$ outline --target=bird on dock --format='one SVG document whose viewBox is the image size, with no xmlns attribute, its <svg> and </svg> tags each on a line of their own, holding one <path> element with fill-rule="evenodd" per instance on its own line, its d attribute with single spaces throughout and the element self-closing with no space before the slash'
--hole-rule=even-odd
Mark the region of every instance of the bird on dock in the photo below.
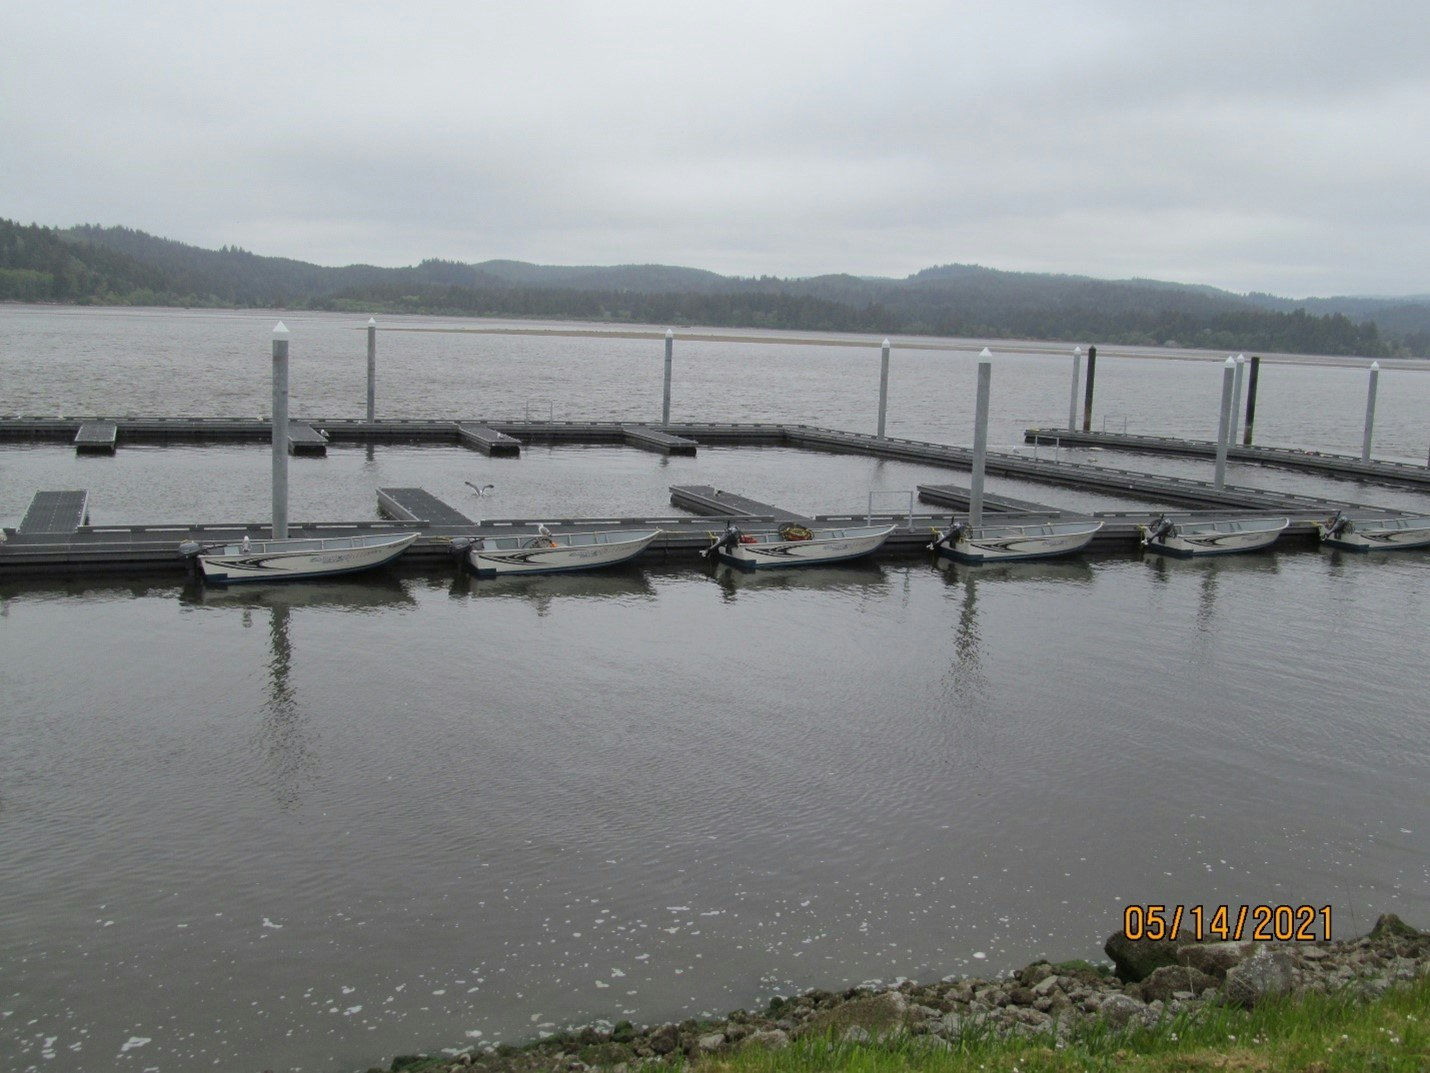
<svg viewBox="0 0 1430 1073">
<path fill-rule="evenodd" d="M 483 497 L 494 491 L 494 485 L 490 483 L 480 486 L 471 481 L 464 481 L 475 493 L 479 497 Z"/>
</svg>

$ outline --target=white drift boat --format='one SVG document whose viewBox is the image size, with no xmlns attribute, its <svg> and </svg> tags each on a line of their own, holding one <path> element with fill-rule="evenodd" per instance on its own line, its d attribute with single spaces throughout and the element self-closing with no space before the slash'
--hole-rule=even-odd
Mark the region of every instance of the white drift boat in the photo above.
<svg viewBox="0 0 1430 1073">
<path fill-rule="evenodd" d="M 947 531 L 938 531 L 930 548 L 943 555 L 967 562 L 1013 561 L 1050 558 L 1072 554 L 1084 548 L 1104 525 L 1103 521 L 1076 521 L 1021 525 L 991 525 L 973 526 L 955 520 Z"/>
<path fill-rule="evenodd" d="M 894 530 L 894 526 L 815 529 L 796 524 L 786 524 L 773 531 L 745 532 L 732 524 L 701 555 L 716 554 L 721 560 L 744 569 L 756 569 L 805 566 L 845 561 L 869 554 L 881 546 Z"/>
<path fill-rule="evenodd" d="M 242 542 L 220 545 L 206 545 L 189 540 L 180 545 L 180 554 L 197 561 L 205 581 L 227 583 L 309 579 L 373 569 L 399 557 L 417 538 L 419 534 L 384 532 L 351 536 L 250 541 L 246 536 Z"/>
<path fill-rule="evenodd" d="M 1203 556 L 1232 554 L 1259 550 L 1270 546 L 1289 525 L 1288 517 L 1230 519 L 1211 521 L 1174 523 L 1165 513 L 1140 528 L 1142 546 L 1152 551 L 1180 556 Z"/>
<path fill-rule="evenodd" d="M 1339 510 L 1335 515 L 1317 524 L 1320 540 L 1326 545 L 1348 550 L 1363 552 L 1375 550 L 1403 550 L 1430 547 L 1430 517 L 1420 516 L 1355 520 Z"/>
<path fill-rule="evenodd" d="M 661 530 L 613 530 L 554 534 L 543 525 L 535 534 L 504 536 L 486 536 L 452 541 L 454 554 L 462 554 L 470 570 L 479 577 L 566 572 L 604 568 L 627 562 L 641 554 L 660 534 Z"/>
</svg>

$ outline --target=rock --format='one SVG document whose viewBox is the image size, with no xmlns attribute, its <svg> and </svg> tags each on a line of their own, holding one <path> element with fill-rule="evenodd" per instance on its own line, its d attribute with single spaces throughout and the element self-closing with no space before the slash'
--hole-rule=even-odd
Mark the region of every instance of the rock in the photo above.
<svg viewBox="0 0 1430 1073">
<path fill-rule="evenodd" d="M 1034 984 L 1032 987 L 1033 992 L 1040 997 L 1046 997 L 1059 988 L 1059 983 L 1057 975 L 1049 974 Z"/>
<path fill-rule="evenodd" d="M 1264 998 L 1290 993 L 1295 985 L 1295 967 L 1291 955 L 1281 950 L 1262 948 L 1250 957 L 1228 970 L 1223 990 L 1229 1002 L 1248 1008 L 1253 1007 Z"/>
<path fill-rule="evenodd" d="M 1218 979 L 1223 979 L 1229 969 L 1247 958 L 1255 951 L 1257 944 L 1249 941 L 1241 942 L 1226 941 L 1200 944 L 1194 943 L 1181 946 L 1177 951 L 1176 962 L 1199 970 Z"/>
<path fill-rule="evenodd" d="M 699 1036 L 697 1043 L 698 1049 L 702 1052 L 713 1052 L 721 1048 L 726 1042 L 723 1032 L 717 1032 Z"/>
<path fill-rule="evenodd" d="M 649 1038 L 649 1046 L 657 1055 L 666 1055 L 675 1051 L 679 1044 L 679 1033 L 677 1027 L 672 1024 L 666 1024 L 652 1032 Z"/>
<path fill-rule="evenodd" d="M 1196 994 L 1217 987 L 1217 979 L 1199 969 L 1188 966 L 1161 966 L 1138 985 L 1143 1002 L 1150 1002 L 1157 1000 L 1167 1001 L 1179 992 Z"/>
<path fill-rule="evenodd" d="M 627 1020 L 620 1020 L 611 1029 L 610 1040 L 615 1043 L 630 1043 L 635 1037 L 635 1030 L 631 1022 Z"/>
<path fill-rule="evenodd" d="M 1399 952 L 1417 956 L 1430 951 L 1430 932 L 1422 932 L 1402 921 L 1396 914 L 1388 913 L 1380 916 L 1369 935 L 1369 939 L 1374 943 L 1388 943 L 1394 945 Z"/>
<path fill-rule="evenodd" d="M 1117 1030 L 1125 1029 L 1134 1019 L 1141 1021 L 1146 1018 L 1146 1008 L 1144 1004 L 1128 995 L 1119 993 L 1108 995 L 1099 1008 L 1099 1012 L 1109 1026 Z"/>
<path fill-rule="evenodd" d="M 1125 932 L 1119 932 L 1109 937 L 1103 949 L 1114 962 L 1118 978 L 1126 982 L 1138 982 L 1147 977 L 1158 967 L 1177 964 L 1177 952 L 1179 945 L 1193 943 L 1194 937 L 1190 931 L 1184 930 L 1174 939 L 1155 940 L 1143 939 L 1134 941 L 1128 938 Z"/>
<path fill-rule="evenodd" d="M 782 1049 L 788 1045 L 789 1038 L 786 1032 L 778 1029 L 753 1032 L 746 1040 L 747 1045 L 763 1047 L 772 1050 Z"/>
<path fill-rule="evenodd" d="M 1046 978 L 1054 976 L 1055 972 L 1053 966 L 1046 962 L 1038 962 L 1019 970 L 1015 975 L 1024 986 L 1034 986 Z"/>
<path fill-rule="evenodd" d="M 870 1033 L 860 1025 L 854 1025 L 847 1028 L 841 1037 L 843 1042 L 850 1043 L 865 1043 L 870 1042 L 872 1038 Z"/>
<path fill-rule="evenodd" d="M 944 1015 L 940 1022 L 939 1033 L 947 1037 L 956 1038 L 960 1033 L 963 1023 L 963 1018 L 958 1012 L 951 1012 Z"/>
<path fill-rule="evenodd" d="M 1011 990 L 1008 995 L 1008 999 L 1011 1004 L 1017 1006 L 1031 1006 L 1036 997 L 1032 988 L 1026 987 L 1018 987 Z"/>
</svg>

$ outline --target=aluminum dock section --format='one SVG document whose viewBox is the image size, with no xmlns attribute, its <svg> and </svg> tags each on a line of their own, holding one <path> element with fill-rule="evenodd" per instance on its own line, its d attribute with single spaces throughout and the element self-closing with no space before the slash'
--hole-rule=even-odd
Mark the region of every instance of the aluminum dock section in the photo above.
<svg viewBox="0 0 1430 1073">
<path fill-rule="evenodd" d="M 731 492 L 703 485 L 688 486 L 670 486 L 671 504 L 706 517 L 731 518 L 748 518 L 813 525 L 814 519 Z"/>
<path fill-rule="evenodd" d="M 459 422 L 456 426 L 458 439 L 463 445 L 477 449 L 490 456 L 501 456 L 514 457 L 520 455 L 521 441 L 502 432 L 486 426 Z"/>
<path fill-rule="evenodd" d="M 325 433 L 309 424 L 294 420 L 289 427 L 288 451 L 294 455 L 317 456 L 326 456 L 328 439 Z"/>
<path fill-rule="evenodd" d="M 962 486 L 949 484 L 929 485 L 917 485 L 918 500 L 922 502 L 949 507 L 958 511 L 968 511 L 971 502 L 972 490 Z M 1024 515 L 1042 515 L 1057 516 L 1064 513 L 1061 508 L 1003 496 L 991 495 L 985 491 L 983 499 L 984 510 L 993 513 L 1014 513 Z"/>
<path fill-rule="evenodd" d="M 622 425 L 625 443 L 634 446 L 654 450 L 669 455 L 686 456 L 695 457 L 698 445 L 696 441 L 643 425 Z"/>
<path fill-rule="evenodd" d="M 380 513 L 393 520 L 423 525 L 450 526 L 470 526 L 475 524 L 473 520 L 464 515 L 434 495 L 419 487 L 389 487 L 376 490 Z"/>
<path fill-rule="evenodd" d="M 76 433 L 73 441 L 76 453 L 100 453 L 112 455 L 116 453 L 117 425 L 110 421 L 91 421 L 83 423 Z"/>
<path fill-rule="evenodd" d="M 1227 451 L 1229 460 L 1315 473 L 1325 476 L 1430 490 L 1430 467 L 1407 463 L 1375 460 L 1363 461 L 1358 457 L 1291 448 L 1232 444 Z M 1216 442 L 1147 435 L 1030 428 L 1025 431 L 1025 442 L 1036 444 L 1095 447 L 1138 453 L 1170 454 L 1179 456 L 1213 458 L 1217 450 Z"/>
<path fill-rule="evenodd" d="M 20 525 L 16 531 L 17 536 L 73 534 L 88 521 L 88 490 L 62 490 L 58 491 L 40 491 L 35 494 Z"/>
</svg>

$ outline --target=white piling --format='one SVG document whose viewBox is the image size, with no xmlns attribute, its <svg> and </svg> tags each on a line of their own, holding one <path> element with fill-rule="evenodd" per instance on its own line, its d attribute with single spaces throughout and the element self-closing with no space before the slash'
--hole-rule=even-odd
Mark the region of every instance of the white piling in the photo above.
<svg viewBox="0 0 1430 1073">
<path fill-rule="evenodd" d="M 886 418 L 888 387 L 890 352 L 891 345 L 889 339 L 885 338 L 882 344 L 882 348 L 877 433 L 877 437 L 881 440 L 886 439 Z"/>
<path fill-rule="evenodd" d="M 1070 431 L 1076 431 L 1077 411 L 1077 401 L 1082 353 L 1082 349 L 1079 345 L 1074 347 L 1073 354 L 1071 389 L 1068 429 Z"/>
<path fill-rule="evenodd" d="M 272 533 L 273 539 L 286 539 L 288 535 L 288 481 L 289 397 L 289 331 L 280 320 L 273 331 L 272 350 Z"/>
<path fill-rule="evenodd" d="M 367 421 L 371 424 L 375 419 L 375 386 L 376 364 L 376 323 L 375 318 L 370 318 L 367 328 Z"/>
<path fill-rule="evenodd" d="M 1229 440 L 1233 383 L 1236 365 L 1235 359 L 1229 356 L 1224 364 L 1224 368 L 1218 437 L 1216 455 L 1214 485 L 1219 491 L 1224 488 Z"/>
<path fill-rule="evenodd" d="M 984 483 L 991 380 L 991 366 L 992 354 L 986 346 L 979 355 L 974 440 L 974 455 L 971 488 L 969 522 L 971 526 L 981 525 L 982 520 Z"/>
<path fill-rule="evenodd" d="M 1379 372 L 1380 368 L 1378 362 L 1373 362 L 1370 369 L 1368 392 L 1361 459 L 1364 462 L 1370 462 L 1373 431 L 1374 418 Z"/>
<path fill-rule="evenodd" d="M 672 329 L 668 329 L 665 335 L 664 375 L 662 421 L 662 425 L 668 425 L 670 421 L 672 368 L 673 362 L 673 349 L 674 335 Z"/>
<path fill-rule="evenodd" d="M 1231 419 L 1228 442 L 1229 446 L 1235 444 L 1237 439 L 1240 421 L 1240 411 L 1245 375 L 1246 358 L 1244 354 L 1237 354 L 1236 361 Z"/>
</svg>

